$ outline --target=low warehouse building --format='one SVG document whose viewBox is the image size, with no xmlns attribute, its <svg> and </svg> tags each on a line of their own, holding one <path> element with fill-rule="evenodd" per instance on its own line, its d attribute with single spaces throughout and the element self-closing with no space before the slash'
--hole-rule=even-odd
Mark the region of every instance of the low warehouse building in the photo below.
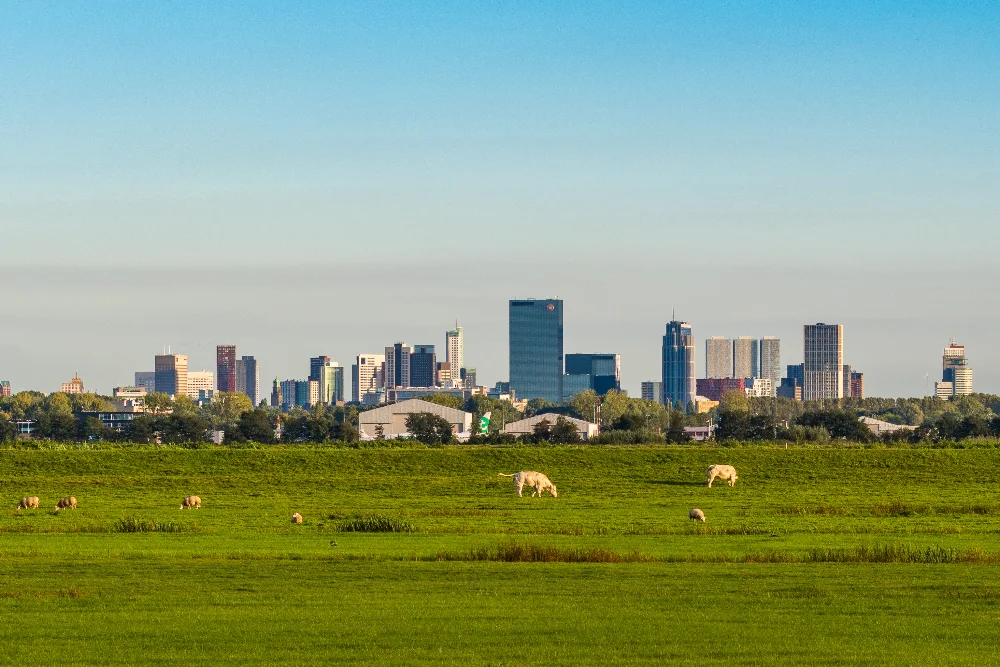
<svg viewBox="0 0 1000 667">
<path fill-rule="evenodd" d="M 380 425 L 383 438 L 390 439 L 410 436 L 405 423 L 411 413 L 429 413 L 442 417 L 452 425 L 453 432 L 459 440 L 467 439 L 471 431 L 473 415 L 468 412 L 417 399 L 412 399 L 359 413 L 359 429 L 362 439 L 369 440 L 377 438 Z"/>
<path fill-rule="evenodd" d="M 549 413 L 537 415 L 505 425 L 504 432 L 519 437 L 533 434 L 537 424 L 543 421 L 547 421 L 551 427 L 555 425 L 558 419 L 562 417 L 576 427 L 578 433 L 583 440 L 587 440 L 598 435 L 599 431 L 598 425 L 581 419 L 563 415 Z"/>
</svg>

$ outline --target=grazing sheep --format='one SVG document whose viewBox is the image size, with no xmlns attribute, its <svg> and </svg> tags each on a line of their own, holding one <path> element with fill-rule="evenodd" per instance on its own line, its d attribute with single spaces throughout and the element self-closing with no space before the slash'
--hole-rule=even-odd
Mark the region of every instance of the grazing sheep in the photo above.
<svg viewBox="0 0 1000 667">
<path fill-rule="evenodd" d="M 39 498 L 35 496 L 30 497 L 26 497 L 22 498 L 20 502 L 17 506 L 17 509 L 29 509 L 27 508 L 38 509 L 39 507 Z"/>
<path fill-rule="evenodd" d="M 201 500 L 199 496 L 193 496 L 188 496 L 183 499 L 181 504 L 180 509 L 201 509 Z"/>
<path fill-rule="evenodd" d="M 694 521 L 698 521 L 705 522 L 706 518 L 703 511 L 699 509 L 695 508 L 690 510 L 689 515 L 689 519 Z"/>
<path fill-rule="evenodd" d="M 301 514 L 295 511 L 291 517 L 291 524 L 303 524 L 303 518 Z"/>
<path fill-rule="evenodd" d="M 718 478 L 724 481 L 728 481 L 729 486 L 733 487 L 738 477 L 735 468 L 730 465 L 721 465 L 717 464 L 709 467 L 707 471 L 707 477 L 708 487 L 711 488 L 713 480 Z"/>
<path fill-rule="evenodd" d="M 58 512 L 60 509 L 64 509 L 69 508 L 75 510 L 77 506 L 77 501 L 75 497 L 72 496 L 68 497 L 60 498 L 55 507 L 54 511 Z"/>
<path fill-rule="evenodd" d="M 544 474 L 532 471 L 522 471 L 514 474 L 505 474 L 501 473 L 497 476 L 503 476 L 512 477 L 518 495 L 522 498 L 522 489 L 526 486 L 533 489 L 532 497 L 536 496 L 541 497 L 544 491 L 549 491 L 553 497 L 558 497 L 556 486 Z"/>
</svg>

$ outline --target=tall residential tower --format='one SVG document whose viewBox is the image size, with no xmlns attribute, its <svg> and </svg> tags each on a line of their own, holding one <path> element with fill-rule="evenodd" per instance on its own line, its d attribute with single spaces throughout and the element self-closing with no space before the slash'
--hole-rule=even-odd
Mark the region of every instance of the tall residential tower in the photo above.
<svg viewBox="0 0 1000 667">
<path fill-rule="evenodd" d="M 819 323 L 814 325 L 804 325 L 803 400 L 826 400 L 843 398 L 844 383 L 843 372 L 843 325 L 830 325 Z"/>
</svg>

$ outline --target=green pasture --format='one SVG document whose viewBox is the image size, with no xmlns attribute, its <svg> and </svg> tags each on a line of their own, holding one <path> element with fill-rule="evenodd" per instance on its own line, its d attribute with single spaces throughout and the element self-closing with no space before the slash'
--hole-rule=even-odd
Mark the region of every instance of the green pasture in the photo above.
<svg viewBox="0 0 1000 667">
<path fill-rule="evenodd" d="M 830 664 L 994 664 L 1000 637 L 1000 455 L 996 450 L 664 447 L 361 448 L 226 449 L 0 450 L 0 664 L 387 664 Z M 557 554 L 600 554 L 627 562 L 502 562 L 472 558 L 502 552 L 511 545 L 544 547 Z M 506 473 L 527 469 L 543 471 L 558 485 L 559 498 L 518 498 Z M 339 530 L 350 520 L 371 515 L 385 516 L 413 532 L 368 533 Z M 712 462 L 736 465 L 741 479 L 732 489 L 720 481 L 706 489 L 704 471 Z M 870 562 L 857 554 L 916 553 L 914 562 Z M 173 532 L 117 533 L 122 520 Z M 79 509 L 53 512 L 53 504 L 65 494 L 77 497 Z M 203 510 L 179 510 L 180 499 L 193 493 L 202 497 Z M 39 495 L 40 510 L 14 510 L 19 498 Z M 687 521 L 693 506 L 706 511 L 706 524 Z M 306 518 L 302 526 L 288 522 L 295 510 Z M 846 562 L 814 562 L 822 553 Z"/>
</svg>

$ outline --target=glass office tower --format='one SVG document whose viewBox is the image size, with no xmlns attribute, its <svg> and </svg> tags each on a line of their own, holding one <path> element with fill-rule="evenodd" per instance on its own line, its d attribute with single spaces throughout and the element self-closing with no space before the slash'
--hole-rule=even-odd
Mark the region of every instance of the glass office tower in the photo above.
<svg viewBox="0 0 1000 667">
<path fill-rule="evenodd" d="M 509 382 L 518 399 L 529 399 L 541 398 L 554 403 L 560 402 L 563 397 L 562 385 L 564 365 L 563 348 L 563 301 L 559 299 L 527 299 L 509 301 Z"/>
<path fill-rule="evenodd" d="M 662 373 L 663 403 L 681 409 L 686 409 L 695 399 L 696 391 L 694 339 L 691 324 L 674 320 L 668 323 L 662 345 Z"/>
</svg>

